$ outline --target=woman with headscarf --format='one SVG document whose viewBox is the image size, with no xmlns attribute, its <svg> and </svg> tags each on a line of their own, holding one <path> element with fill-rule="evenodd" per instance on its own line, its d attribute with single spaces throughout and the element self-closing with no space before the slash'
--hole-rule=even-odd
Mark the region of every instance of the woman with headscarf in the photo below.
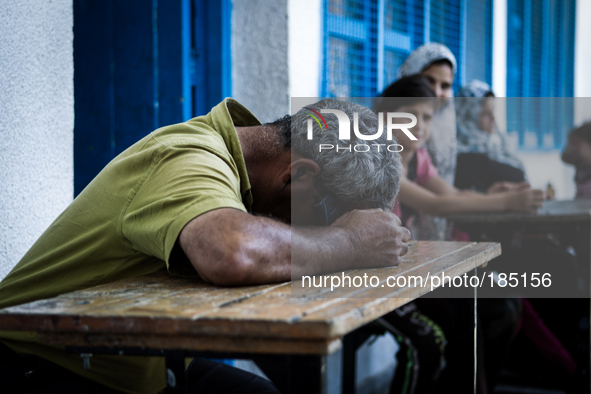
<svg viewBox="0 0 591 394">
<path fill-rule="evenodd" d="M 457 66 L 455 56 L 445 45 L 437 43 L 428 43 L 419 47 L 410 54 L 398 71 L 398 78 L 419 74 L 427 78 L 433 90 L 440 99 L 439 106 L 432 120 L 433 128 L 437 130 L 433 135 L 427 145 L 427 149 L 434 164 L 438 169 L 440 177 L 448 183 L 453 185 L 454 181 L 456 162 L 456 135 L 455 112 L 452 98 L 453 94 L 452 86 Z M 414 238 L 424 240 L 441 240 L 448 239 L 450 235 L 450 230 L 445 219 L 431 216 L 420 212 L 415 221 L 415 226 L 412 230 Z"/>
<path fill-rule="evenodd" d="M 524 169 L 522 164 L 509 147 L 505 134 L 500 131 L 495 123 L 494 110 L 494 95 L 489 85 L 482 81 L 474 80 L 460 90 L 455 101 L 456 107 L 456 112 L 458 152 L 455 185 L 458 189 L 469 189 L 482 192 L 502 190 L 516 186 L 508 182 L 516 183 L 525 181 Z"/>
</svg>

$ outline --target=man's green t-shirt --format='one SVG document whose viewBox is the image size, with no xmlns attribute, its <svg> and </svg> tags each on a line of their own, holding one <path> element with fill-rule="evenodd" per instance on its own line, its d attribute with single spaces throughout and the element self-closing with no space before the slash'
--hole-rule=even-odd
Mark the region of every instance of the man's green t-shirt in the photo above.
<svg viewBox="0 0 591 394">
<path fill-rule="evenodd" d="M 0 284 L 0 308 L 52 297 L 68 292 L 167 269 L 172 274 L 197 274 L 190 266 L 182 266 L 170 261 L 171 252 L 183 227 L 194 218 L 205 212 L 224 207 L 250 211 L 252 197 L 246 167 L 235 127 L 261 124 L 253 114 L 235 100 L 227 98 L 206 115 L 154 131 L 112 160 L 52 224 Z M 84 370 L 80 356 L 66 353 L 62 348 L 41 344 L 34 332 L 16 332 L 0 331 L 0 340 L 20 354 L 35 354 L 81 375 L 110 387 L 127 392 L 152 393 L 166 387 L 163 358 L 140 357 L 94 356 L 89 370 Z"/>
</svg>

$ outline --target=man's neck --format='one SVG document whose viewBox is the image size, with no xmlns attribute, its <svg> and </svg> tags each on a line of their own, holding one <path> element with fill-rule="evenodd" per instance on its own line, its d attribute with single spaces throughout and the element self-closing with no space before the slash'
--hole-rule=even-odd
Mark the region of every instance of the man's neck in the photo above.
<svg viewBox="0 0 591 394">
<path fill-rule="evenodd" d="M 256 165 L 255 154 L 255 147 L 254 147 L 252 135 L 256 134 L 257 130 L 254 130 L 258 127 L 254 126 L 255 127 L 236 127 L 236 131 L 240 142 L 242 153 L 244 158 L 251 187 L 257 182 L 257 175 L 258 171 L 255 170 Z"/>
<path fill-rule="evenodd" d="M 251 127 L 236 127 L 237 134 L 240 142 L 243 155 L 245 162 L 254 200 L 254 207 L 263 196 L 267 194 L 269 188 L 274 189 L 271 184 L 276 177 L 289 165 L 291 158 L 289 151 L 282 147 L 272 130 L 264 130 L 262 126 L 253 126 Z"/>
</svg>

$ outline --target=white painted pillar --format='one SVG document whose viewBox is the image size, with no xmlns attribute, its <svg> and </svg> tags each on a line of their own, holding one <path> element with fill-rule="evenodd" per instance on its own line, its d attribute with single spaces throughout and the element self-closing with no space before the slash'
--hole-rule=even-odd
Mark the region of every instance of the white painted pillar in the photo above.
<svg viewBox="0 0 591 394">
<path fill-rule="evenodd" d="M 591 42 L 588 37 L 591 37 L 591 25 L 588 20 L 591 16 L 591 1 L 587 0 L 577 0 L 575 38 L 575 60 L 574 91 L 575 97 L 584 97 L 587 99 L 577 99 L 575 102 L 575 125 L 579 125 L 584 122 L 591 120 L 591 73 L 589 72 L 591 65 Z"/>
<path fill-rule="evenodd" d="M 497 97 L 506 97 L 507 54 L 507 0 L 494 0 L 493 5 L 493 66 L 492 87 L 493 91 Z"/>
<path fill-rule="evenodd" d="M 288 53 L 289 75 L 289 97 L 318 97 L 320 90 L 322 63 L 322 41 L 323 37 L 322 26 L 322 0 L 288 0 L 288 20 L 289 46 Z"/>
</svg>

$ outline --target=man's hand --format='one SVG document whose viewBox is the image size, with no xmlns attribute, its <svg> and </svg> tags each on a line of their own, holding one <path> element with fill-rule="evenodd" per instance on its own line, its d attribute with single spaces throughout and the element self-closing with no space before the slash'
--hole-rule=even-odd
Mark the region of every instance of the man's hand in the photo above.
<svg viewBox="0 0 591 394">
<path fill-rule="evenodd" d="M 367 266 L 373 267 L 394 266 L 400 264 L 401 259 L 408 251 L 408 247 L 407 243 L 411 238 L 411 232 L 406 228 L 401 226 L 401 221 L 397 216 L 390 212 L 385 212 L 379 209 L 373 209 L 369 210 L 355 210 L 347 212 L 333 223 L 332 227 L 339 227 L 349 231 L 351 233 L 352 241 L 359 253 L 359 268 Z"/>
</svg>

